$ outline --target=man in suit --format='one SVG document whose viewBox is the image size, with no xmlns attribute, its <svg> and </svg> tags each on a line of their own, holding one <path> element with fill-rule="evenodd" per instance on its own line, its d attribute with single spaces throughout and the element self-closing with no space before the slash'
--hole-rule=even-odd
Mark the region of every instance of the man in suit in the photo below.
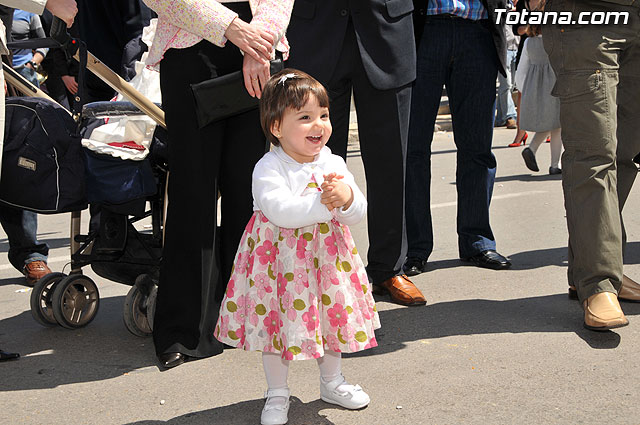
<svg viewBox="0 0 640 425">
<path fill-rule="evenodd" d="M 354 0 L 296 0 L 287 34 L 291 47 L 288 66 L 305 71 L 320 81 L 328 90 L 331 100 L 331 121 L 334 129 L 328 145 L 333 152 L 346 159 L 351 99 L 352 91 L 358 118 L 358 133 L 367 182 L 369 247 L 367 271 L 376 292 L 389 292 L 395 302 L 405 305 L 423 305 L 427 302 L 422 294 L 400 271 L 406 251 L 406 233 L 403 214 L 404 200 L 404 175 L 411 89 L 411 83 L 415 78 L 415 49 L 412 18 L 413 5 L 411 0 L 371 0 L 366 2 Z"/>
<path fill-rule="evenodd" d="M 544 45 L 557 78 L 552 94 L 559 97 L 563 145 L 563 187 L 569 237 L 568 278 L 570 298 L 579 298 L 584 308 L 584 328 L 600 331 L 626 326 L 628 322 L 618 300 L 640 302 L 640 285 L 623 275 L 623 254 L 626 238 L 621 213 L 638 172 L 633 159 L 640 151 L 640 123 L 638 119 L 640 108 L 640 35 L 640 0 L 567 0 L 547 2 L 545 11 L 571 12 L 575 20 L 581 12 L 606 13 L 613 12 L 628 14 L 628 22 L 605 25 L 570 25 L 571 30 L 565 31 L 563 24 L 543 26 Z"/>
<path fill-rule="evenodd" d="M 407 161 L 406 210 L 408 242 L 408 257 L 403 269 L 410 276 L 426 271 L 427 260 L 433 249 L 433 234 L 430 209 L 431 143 L 443 85 L 446 86 L 452 114 L 454 138 L 457 148 L 456 186 L 458 195 L 457 210 L 457 226 L 459 253 L 460 258 L 477 266 L 499 270 L 512 266 L 508 259 L 496 252 L 496 242 L 490 226 L 489 210 L 496 170 L 496 160 L 491 151 L 496 93 L 496 79 L 498 71 L 505 73 L 506 54 L 504 24 L 496 24 L 495 9 L 506 8 L 505 0 L 416 0 L 416 30 L 419 35 L 417 54 L 417 76 L 412 99 Z"/>
<path fill-rule="evenodd" d="M 16 8 L 34 13 L 41 14 L 45 7 L 55 15 L 63 19 L 69 27 L 73 22 L 74 17 L 77 12 L 75 0 L 0 0 L 0 5 L 12 8 Z M 2 164 L 2 152 L 4 133 L 5 111 L 4 73 L 0 71 L 0 169 Z M 0 22 L 0 55 L 5 55 L 9 54 L 6 44 L 7 34 L 5 27 L 6 25 L 9 29 L 12 18 L 12 13 L 8 13 L 7 8 L 2 7 L 2 11 L 7 13 L 3 13 Z M 6 352 L 0 349 L 0 361 L 12 360 L 19 358 L 19 353 Z"/>
</svg>

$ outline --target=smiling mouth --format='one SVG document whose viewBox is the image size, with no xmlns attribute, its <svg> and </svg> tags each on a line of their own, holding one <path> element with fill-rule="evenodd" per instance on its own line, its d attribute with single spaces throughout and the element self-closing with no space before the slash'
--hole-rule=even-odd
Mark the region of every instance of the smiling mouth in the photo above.
<svg viewBox="0 0 640 425">
<path fill-rule="evenodd" d="M 317 135 L 319 136 L 307 136 L 307 139 L 313 143 L 319 143 L 322 139 L 322 135 Z"/>
</svg>

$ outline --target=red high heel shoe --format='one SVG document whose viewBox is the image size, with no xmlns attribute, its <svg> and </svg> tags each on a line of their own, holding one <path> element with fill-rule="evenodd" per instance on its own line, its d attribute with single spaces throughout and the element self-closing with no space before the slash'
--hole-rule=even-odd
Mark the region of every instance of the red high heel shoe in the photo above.
<svg viewBox="0 0 640 425">
<path fill-rule="evenodd" d="M 522 145 L 526 145 L 526 141 L 528 137 L 528 133 L 525 132 L 523 137 L 522 137 L 520 141 L 514 141 L 507 146 L 509 147 L 518 147 Z"/>
</svg>

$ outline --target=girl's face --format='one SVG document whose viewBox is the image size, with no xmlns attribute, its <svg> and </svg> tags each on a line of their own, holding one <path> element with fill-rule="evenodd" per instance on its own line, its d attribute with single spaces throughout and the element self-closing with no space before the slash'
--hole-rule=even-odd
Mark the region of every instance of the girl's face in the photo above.
<svg viewBox="0 0 640 425">
<path fill-rule="evenodd" d="M 271 128 L 272 134 L 279 140 L 283 150 L 291 157 L 295 160 L 301 163 L 312 162 L 327 142 L 332 132 L 328 108 L 319 105 L 315 96 L 310 94 L 308 102 L 299 110 L 286 109 L 280 122 L 276 121 Z"/>
</svg>

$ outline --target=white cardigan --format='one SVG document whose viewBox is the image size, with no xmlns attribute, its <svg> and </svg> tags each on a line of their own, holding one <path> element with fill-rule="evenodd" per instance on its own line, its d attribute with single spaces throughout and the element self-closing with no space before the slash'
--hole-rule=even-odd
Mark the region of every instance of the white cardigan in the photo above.
<svg viewBox="0 0 640 425">
<path fill-rule="evenodd" d="M 353 175 L 348 171 L 345 161 L 340 157 L 331 153 L 330 149 L 325 146 L 312 163 L 299 163 L 284 152 L 281 147 L 274 147 L 272 151 L 264 155 L 254 168 L 252 179 L 252 190 L 254 202 L 254 211 L 261 211 L 271 223 L 284 228 L 296 228 L 328 222 L 335 218 L 340 222 L 347 225 L 356 224 L 365 217 L 367 206 L 367 201 L 355 182 Z M 345 176 L 342 181 L 351 187 L 353 194 L 353 201 L 349 209 L 337 208 L 331 211 L 321 202 L 321 192 L 306 188 L 313 176 L 320 186 L 324 180 L 323 176 L 332 172 Z"/>
</svg>

